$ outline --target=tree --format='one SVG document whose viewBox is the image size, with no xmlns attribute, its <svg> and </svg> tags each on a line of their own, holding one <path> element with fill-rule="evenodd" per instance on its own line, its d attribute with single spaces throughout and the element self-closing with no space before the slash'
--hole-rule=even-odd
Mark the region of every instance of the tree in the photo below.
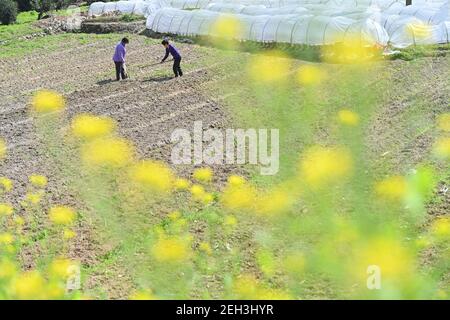
<svg viewBox="0 0 450 320">
<path fill-rule="evenodd" d="M 33 8 L 32 0 L 16 0 L 16 1 L 18 5 L 19 12 L 27 11 L 31 11 Z"/>
<path fill-rule="evenodd" d="M 10 24 L 15 22 L 16 20 L 18 9 L 17 4 L 15 1 L 11 0 L 0 0 L 0 23 L 3 24 Z"/>
<path fill-rule="evenodd" d="M 33 7 L 38 13 L 38 20 L 39 20 L 48 12 L 52 10 L 59 10 L 65 8 L 69 5 L 70 1 L 71 0 L 32 0 L 33 6 Z"/>
</svg>

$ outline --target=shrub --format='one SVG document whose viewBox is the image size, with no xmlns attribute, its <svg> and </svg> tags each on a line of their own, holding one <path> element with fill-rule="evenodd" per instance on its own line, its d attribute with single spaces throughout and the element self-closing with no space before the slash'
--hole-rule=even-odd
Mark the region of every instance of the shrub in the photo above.
<svg viewBox="0 0 450 320">
<path fill-rule="evenodd" d="M 19 12 L 30 11 L 33 9 L 32 0 L 17 0 L 18 8 Z"/>
<path fill-rule="evenodd" d="M 17 4 L 15 1 L 11 0 L 0 0 L 0 20 L 1 24 L 10 24 L 15 22 L 16 20 L 18 9 Z"/>
</svg>

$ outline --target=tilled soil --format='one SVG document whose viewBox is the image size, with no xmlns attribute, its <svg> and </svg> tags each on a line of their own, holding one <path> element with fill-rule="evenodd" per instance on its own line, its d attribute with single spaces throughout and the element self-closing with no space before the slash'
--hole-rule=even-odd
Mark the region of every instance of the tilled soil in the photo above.
<svg viewBox="0 0 450 320">
<path fill-rule="evenodd" d="M 225 128 L 229 118 L 221 103 L 226 96 L 213 95 L 213 99 L 204 95 L 206 87 L 229 76 L 220 72 L 225 61 L 209 63 L 206 51 L 193 46 L 177 44 L 184 57 L 183 64 L 185 75 L 181 78 L 173 79 L 171 62 L 158 64 L 165 51 L 162 46 L 148 44 L 145 37 L 135 37 L 128 50 L 127 62 L 130 79 L 119 82 L 111 80 L 115 77 L 112 56 L 115 43 L 105 39 L 86 44 L 62 44 L 59 50 L 30 55 L 20 58 L 11 58 L 0 61 L 1 82 L 0 87 L 0 136 L 8 143 L 8 157 L 0 166 L 0 175 L 13 179 L 16 187 L 7 200 L 17 205 L 26 194 L 28 177 L 34 173 L 44 174 L 50 179 L 44 207 L 50 204 L 68 204 L 76 207 L 80 205 L 67 183 L 53 167 L 53 162 L 43 146 L 36 131 L 35 122 L 29 111 L 29 102 L 33 93 L 40 89 L 49 89 L 64 93 L 67 103 L 63 124 L 67 126 L 74 115 L 84 113 L 109 116 L 117 121 L 119 134 L 132 141 L 140 158 L 160 159 L 170 164 L 171 141 L 170 136 L 175 128 L 185 128 L 192 131 L 194 121 L 202 121 L 204 128 Z M 98 257 L 110 249 L 96 242 L 94 226 L 81 225 L 78 231 L 79 235 L 69 254 L 86 265 L 94 265 Z M 33 256 L 39 255 L 41 248 L 36 246 L 22 253 L 25 267 L 34 267 Z M 218 182 L 223 181 L 230 172 L 243 171 L 237 167 L 226 167 L 214 168 Z M 112 289 L 112 297 L 120 297 L 119 292 L 130 292 L 129 281 L 119 281 L 124 284 Z M 192 169 L 174 168 L 183 176 L 190 176 Z M 94 280 L 87 280 L 87 286 L 103 280 Z M 236 72 L 231 64 L 228 72 Z"/>
</svg>

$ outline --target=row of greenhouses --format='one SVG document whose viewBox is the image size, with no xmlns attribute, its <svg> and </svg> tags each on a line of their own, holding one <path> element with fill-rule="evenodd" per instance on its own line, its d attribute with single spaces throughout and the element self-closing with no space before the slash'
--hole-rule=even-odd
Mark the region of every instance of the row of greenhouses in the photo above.
<svg viewBox="0 0 450 320">
<path fill-rule="evenodd" d="M 152 0 L 143 1 L 96 2 L 90 5 L 89 15 L 100 15 L 110 12 L 131 13 L 145 16 L 147 20 L 147 28 L 157 33 L 187 36 L 229 36 L 242 41 L 275 42 L 295 44 L 324 45 L 345 41 L 351 37 L 382 46 L 405 47 L 415 44 L 434 44 L 450 42 L 450 15 L 449 2 L 441 0 L 415 0 L 412 5 L 406 6 L 406 1 L 394 0 L 228 0 Z M 234 25 L 239 32 L 232 34 L 220 34 L 220 30 L 214 26 L 220 20 L 226 20 Z"/>
</svg>

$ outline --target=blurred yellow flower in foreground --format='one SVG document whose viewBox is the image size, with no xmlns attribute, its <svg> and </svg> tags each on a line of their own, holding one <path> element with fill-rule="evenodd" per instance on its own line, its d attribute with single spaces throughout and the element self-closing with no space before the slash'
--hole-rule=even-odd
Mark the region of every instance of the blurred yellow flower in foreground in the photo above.
<svg viewBox="0 0 450 320">
<path fill-rule="evenodd" d="M 47 177 L 46 177 L 42 175 L 31 175 L 29 178 L 30 183 L 34 186 L 36 187 L 43 188 L 47 185 L 48 181 Z"/>
<path fill-rule="evenodd" d="M 0 217 L 4 216 L 8 216 L 12 215 L 13 211 L 14 211 L 13 207 L 9 204 L 5 203 L 0 203 Z"/>
<path fill-rule="evenodd" d="M 450 218 L 439 218 L 433 222 L 432 227 L 432 231 L 434 235 L 440 238 L 445 238 L 450 237 Z"/>
<path fill-rule="evenodd" d="M 76 116 L 72 121 L 71 127 L 73 135 L 79 138 L 86 139 L 91 139 L 105 136 L 112 133 L 116 126 L 115 122 L 111 118 L 102 116 L 97 116 L 86 114 L 82 114 Z"/>
<path fill-rule="evenodd" d="M 437 140 L 434 146 L 434 150 L 437 156 L 444 158 L 450 158 L 450 137 L 442 137 Z"/>
<path fill-rule="evenodd" d="M 352 111 L 347 109 L 343 109 L 338 112 L 338 118 L 340 122 L 341 123 L 348 126 L 355 126 L 359 124 L 360 118 L 358 114 Z"/>
<path fill-rule="evenodd" d="M 177 237 L 168 238 L 166 237 L 161 237 L 155 244 L 152 249 L 152 253 L 154 258 L 160 262 L 181 262 L 190 258 L 191 254 L 190 242 L 189 239 Z"/>
<path fill-rule="evenodd" d="M 54 260 L 53 260 L 49 267 L 49 273 L 53 276 L 59 278 L 66 279 L 71 273 L 71 267 L 77 265 L 75 262 L 69 259 L 65 258 L 58 258 Z"/>
<path fill-rule="evenodd" d="M 236 225 L 237 224 L 237 220 L 236 217 L 235 217 L 231 215 L 226 215 L 228 216 L 225 216 L 224 220 L 224 224 L 228 226 L 232 226 L 231 227 Z"/>
<path fill-rule="evenodd" d="M 42 194 L 38 193 L 27 193 L 25 197 L 25 201 L 30 204 L 35 205 L 40 203 L 42 199 Z"/>
<path fill-rule="evenodd" d="M 69 225 L 73 223 L 76 217 L 76 214 L 74 210 L 69 207 L 63 206 L 55 206 L 57 207 L 52 207 L 49 212 L 49 218 L 51 222 L 57 225 Z"/>
<path fill-rule="evenodd" d="M 155 300 L 158 298 L 151 293 L 152 292 L 143 291 L 139 291 L 137 292 L 136 292 L 129 297 L 129 300 Z"/>
<path fill-rule="evenodd" d="M 17 267 L 13 262 L 8 259 L 3 258 L 0 262 L 0 279 L 3 279 L 13 277 L 17 272 Z"/>
<path fill-rule="evenodd" d="M 43 277 L 36 271 L 30 271 L 22 274 L 18 277 L 12 282 L 12 291 L 16 297 L 16 298 L 21 299 L 45 299 L 45 282 Z"/>
<path fill-rule="evenodd" d="M 211 33 L 212 36 L 218 37 L 226 39 L 239 39 L 242 34 L 242 28 L 241 24 L 238 19 L 231 15 L 222 15 L 216 20 L 212 26 Z"/>
<path fill-rule="evenodd" d="M 246 181 L 243 177 L 235 175 L 231 175 L 227 180 L 229 185 L 233 187 L 238 187 L 244 185 Z"/>
<path fill-rule="evenodd" d="M 374 48 L 374 46 L 360 37 L 351 35 L 342 41 L 335 43 L 335 44 L 323 47 L 322 51 L 324 60 L 329 63 L 350 64 L 359 64 L 368 62 L 373 61 L 376 57 L 377 52 Z"/>
<path fill-rule="evenodd" d="M 236 296 L 240 299 L 249 300 L 287 300 L 292 298 L 289 294 L 281 290 L 265 288 L 265 287 L 261 285 L 257 279 L 251 275 L 242 275 L 234 281 L 233 287 L 233 291 Z"/>
<path fill-rule="evenodd" d="M 205 242 L 201 242 L 199 245 L 199 249 L 209 255 L 211 255 L 213 252 L 211 247 L 209 243 Z"/>
<path fill-rule="evenodd" d="M 65 240 L 69 240 L 75 238 L 77 234 L 76 233 L 76 232 L 70 229 L 64 229 L 63 236 L 63 237 Z"/>
<path fill-rule="evenodd" d="M 8 178 L 4 177 L 0 177 L 0 188 L 4 189 L 3 190 L 3 191 L 8 192 L 12 190 L 13 186 L 13 182 Z"/>
<path fill-rule="evenodd" d="M 129 141 L 121 138 L 99 138 L 87 143 L 87 144 L 82 147 L 82 158 L 84 163 L 93 166 L 105 166 L 115 168 L 122 167 L 128 164 L 133 160 L 134 150 Z"/>
<path fill-rule="evenodd" d="M 177 178 L 174 182 L 175 189 L 180 190 L 188 190 L 190 186 L 190 182 L 188 180 L 181 178 Z"/>
<path fill-rule="evenodd" d="M 445 113 L 438 116 L 437 121 L 437 127 L 441 130 L 448 132 L 450 132 L 450 113 Z"/>
<path fill-rule="evenodd" d="M 145 160 L 138 163 L 134 165 L 131 169 L 131 176 L 134 181 L 154 191 L 159 192 L 169 192 L 172 187 L 174 179 L 174 175 L 169 167 L 162 162 L 149 160 Z"/>
<path fill-rule="evenodd" d="M 300 162 L 300 179 L 304 179 L 307 184 L 314 188 L 323 186 L 329 183 L 333 183 L 350 174 L 352 170 L 353 162 L 350 153 L 346 149 L 340 148 L 328 148 L 317 146 L 316 147 L 312 147 L 305 152 L 303 157 Z"/>
<path fill-rule="evenodd" d="M 392 176 L 380 181 L 375 184 L 375 190 L 376 194 L 382 198 L 389 200 L 403 200 L 407 193 L 407 182 L 405 178 L 401 176 Z"/>
<path fill-rule="evenodd" d="M 62 110 L 65 106 L 65 100 L 62 95 L 55 92 L 46 90 L 43 90 L 38 92 L 33 96 L 32 101 L 32 106 L 33 110 L 39 113 L 46 113 L 51 112 L 58 111 Z"/>
<path fill-rule="evenodd" d="M 194 171 L 193 176 L 194 179 L 200 182 L 209 182 L 211 181 L 213 177 L 213 173 L 212 169 L 208 168 L 199 168 Z"/>
<path fill-rule="evenodd" d="M 7 152 L 7 147 L 5 142 L 1 137 L 0 139 L 0 160 L 1 160 L 6 156 Z"/>
<path fill-rule="evenodd" d="M 1 233 L 0 236 L 0 245 L 10 245 L 14 242 L 14 238 L 12 234 L 8 233 Z"/>
<path fill-rule="evenodd" d="M 191 194 L 194 200 L 198 201 L 202 201 L 206 193 L 204 188 L 203 187 L 203 186 L 195 184 L 190 189 Z"/>
<path fill-rule="evenodd" d="M 291 208 L 294 201 L 289 193 L 284 190 L 273 190 L 267 193 L 263 196 L 259 198 L 256 204 L 256 209 L 257 213 L 268 216 L 276 215 L 285 212 Z"/>
<path fill-rule="evenodd" d="M 325 71 L 322 69 L 316 66 L 310 65 L 305 65 L 298 70 L 297 77 L 298 80 L 301 85 L 317 85 L 319 84 L 326 79 L 327 76 Z"/>
<path fill-rule="evenodd" d="M 250 78 L 256 82 L 269 83 L 273 83 L 287 80 L 288 75 L 291 66 L 289 60 L 282 55 L 276 52 L 272 52 L 271 54 L 259 55 L 255 56 L 249 64 L 248 71 Z"/>
<path fill-rule="evenodd" d="M 417 40 L 422 40 L 427 38 L 431 36 L 432 34 L 432 27 L 422 22 L 417 21 L 417 22 L 410 23 L 405 26 L 406 30 L 406 32 Z"/>
<path fill-rule="evenodd" d="M 351 271 L 358 275 L 363 279 L 367 279 L 367 268 L 372 265 L 379 266 L 383 279 L 393 281 L 400 281 L 407 277 L 413 275 L 414 265 L 414 260 L 412 254 L 397 239 L 386 237 L 377 237 L 379 238 L 370 239 L 362 245 L 356 244 L 355 257 L 351 257 L 352 261 L 348 262 L 357 268 L 357 270 L 351 269 Z"/>
<path fill-rule="evenodd" d="M 221 196 L 221 202 L 224 207 L 228 209 L 235 210 L 244 210 L 252 208 L 255 204 L 256 200 L 256 191 L 253 187 L 248 184 L 244 182 L 241 184 L 236 184 L 235 181 L 230 181 L 224 190 Z"/>
<path fill-rule="evenodd" d="M 25 224 L 25 220 L 21 217 L 20 216 L 16 216 L 14 219 L 14 223 L 18 226 L 19 226 L 19 227 L 24 225 Z"/>
</svg>

